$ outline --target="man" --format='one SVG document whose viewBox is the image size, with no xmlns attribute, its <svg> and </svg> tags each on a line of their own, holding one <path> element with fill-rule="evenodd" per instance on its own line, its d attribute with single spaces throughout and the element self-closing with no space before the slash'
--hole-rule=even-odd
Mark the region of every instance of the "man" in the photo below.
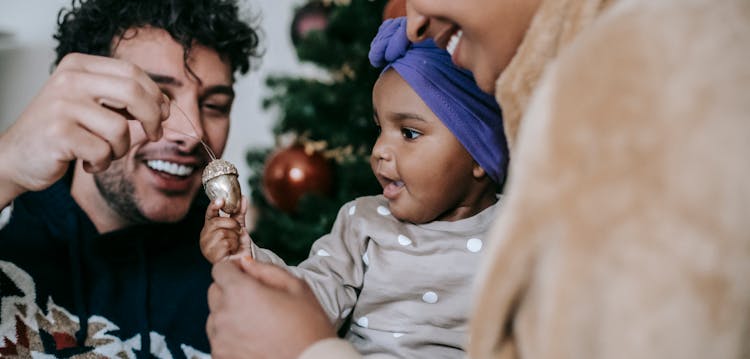
<svg viewBox="0 0 750 359">
<path fill-rule="evenodd" d="M 201 357 L 210 350 L 203 326 L 208 313 L 205 294 L 210 282 L 210 266 L 199 253 L 198 238 L 207 201 L 201 194 L 201 172 L 209 160 L 200 138 L 217 154 L 222 153 L 227 139 L 235 73 L 247 73 L 252 56 L 258 56 L 258 37 L 256 31 L 238 18 L 238 8 L 233 0 L 209 0 L 192 2 L 89 0 L 60 13 L 56 68 L 49 80 L 18 120 L 0 138 L 0 205 L 12 214 L 0 232 L 0 355 L 30 356 L 43 353 L 56 357 L 81 356 L 127 357 Z"/>
<path fill-rule="evenodd" d="M 748 114 L 750 107 L 750 6 L 744 0 L 465 0 L 410 0 L 408 33 L 413 42 L 431 37 L 451 52 L 454 62 L 471 70 L 481 88 L 495 93 L 502 106 L 512 158 L 505 205 L 493 232 L 500 240 L 489 249 L 480 275 L 468 349 L 471 358 L 744 358 L 750 351 L 750 288 L 746 279 L 750 269 L 750 227 L 745 217 L 750 204 L 750 164 L 744 156 L 750 151 Z M 246 335 L 241 349 L 259 354 L 283 340 L 289 358 L 358 357 L 344 342 L 333 338 L 315 313 L 308 290 L 298 280 L 261 264 L 241 261 L 241 270 L 229 262 L 214 267 L 215 284 L 208 293 L 212 311 L 208 324 L 212 343 L 232 344 L 234 335 Z M 285 333 L 254 330 L 256 317 L 243 313 L 238 303 L 260 309 Z M 243 322 L 245 331 L 228 319 L 230 313 Z M 295 307 L 296 318 L 285 318 L 283 312 Z"/>
</svg>

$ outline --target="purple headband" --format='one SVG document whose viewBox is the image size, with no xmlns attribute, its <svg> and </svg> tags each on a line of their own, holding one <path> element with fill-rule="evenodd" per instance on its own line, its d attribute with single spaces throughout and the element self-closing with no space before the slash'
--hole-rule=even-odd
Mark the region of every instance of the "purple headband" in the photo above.
<svg viewBox="0 0 750 359">
<path fill-rule="evenodd" d="M 503 182 L 508 162 L 508 150 L 503 128 L 501 111 L 495 99 L 478 88 L 471 73 L 454 65 L 448 52 L 437 47 L 432 40 L 413 44 L 408 40 L 406 32 L 406 18 L 403 17 L 384 21 L 371 44 L 369 59 L 372 65 L 376 67 L 385 66 L 383 72 L 391 68 L 396 70 L 454 135 L 476 161 L 487 173 L 492 180 L 499 184 Z"/>
</svg>

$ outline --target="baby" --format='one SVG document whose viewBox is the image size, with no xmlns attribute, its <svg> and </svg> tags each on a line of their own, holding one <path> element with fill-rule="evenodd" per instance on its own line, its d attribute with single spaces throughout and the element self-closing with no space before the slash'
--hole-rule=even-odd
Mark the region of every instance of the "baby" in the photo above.
<svg viewBox="0 0 750 359">
<path fill-rule="evenodd" d="M 486 233 L 499 207 L 497 190 L 504 180 L 508 157 L 500 111 L 494 99 L 477 88 L 471 74 L 454 66 L 447 52 L 436 47 L 432 41 L 412 45 L 406 38 L 405 18 L 384 21 L 371 46 L 370 59 L 374 66 L 386 65 L 373 90 L 374 120 L 380 131 L 370 159 L 373 172 L 383 187 L 382 195 L 359 198 L 342 206 L 330 233 L 315 241 L 308 260 L 289 270 L 309 284 L 332 322 L 338 329 L 350 316 L 352 320 L 345 337 L 363 354 L 385 354 L 405 358 L 463 358 L 472 282 L 483 247 Z M 228 217 L 218 216 L 222 202 L 210 204 L 201 238 L 202 252 L 213 263 L 235 253 L 252 250 L 255 260 L 285 265 L 278 256 L 253 244 L 241 225 L 244 212 Z"/>
</svg>

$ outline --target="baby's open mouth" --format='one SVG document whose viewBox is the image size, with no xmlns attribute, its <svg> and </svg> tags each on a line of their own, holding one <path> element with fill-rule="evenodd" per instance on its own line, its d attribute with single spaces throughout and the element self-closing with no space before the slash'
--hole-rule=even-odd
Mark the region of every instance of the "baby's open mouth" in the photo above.
<svg viewBox="0 0 750 359">
<path fill-rule="evenodd" d="M 404 182 L 402 181 L 394 181 L 390 182 L 384 187 L 383 194 L 387 199 L 394 199 L 398 194 L 404 186 Z"/>
</svg>

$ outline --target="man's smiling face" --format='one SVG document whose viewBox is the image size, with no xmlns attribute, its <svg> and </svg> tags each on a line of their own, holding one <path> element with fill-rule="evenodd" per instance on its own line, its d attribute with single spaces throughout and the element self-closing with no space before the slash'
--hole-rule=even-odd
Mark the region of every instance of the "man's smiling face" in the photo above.
<svg viewBox="0 0 750 359">
<path fill-rule="evenodd" d="M 201 184 L 200 174 L 209 159 L 198 138 L 202 138 L 218 156 L 224 151 L 229 127 L 229 115 L 234 97 L 232 89 L 233 81 L 230 65 L 214 50 L 197 44 L 191 48 L 187 62 L 189 70 L 184 67 L 182 46 L 173 40 L 167 32 L 161 29 L 147 27 L 128 31 L 113 51 L 113 57 L 128 61 L 142 68 L 160 87 L 171 100 L 170 118 L 163 122 L 164 134 L 158 142 L 148 142 L 138 121 L 130 121 L 131 148 L 126 156 L 116 161 L 105 171 L 94 175 L 99 196 L 122 218 L 123 223 L 158 222 L 174 222 L 184 218 Z"/>
</svg>

